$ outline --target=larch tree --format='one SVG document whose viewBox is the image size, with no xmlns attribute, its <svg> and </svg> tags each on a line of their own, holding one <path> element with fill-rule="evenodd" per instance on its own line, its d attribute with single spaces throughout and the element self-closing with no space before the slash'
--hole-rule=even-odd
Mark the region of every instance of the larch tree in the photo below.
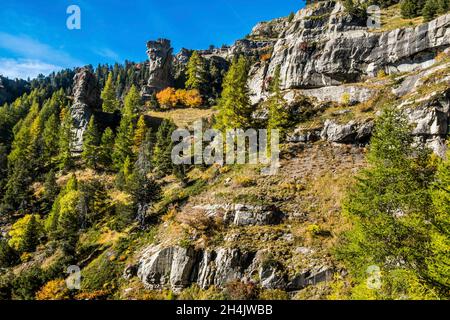
<svg viewBox="0 0 450 320">
<path fill-rule="evenodd" d="M 98 130 L 96 125 L 94 116 L 91 116 L 88 126 L 83 136 L 83 148 L 82 157 L 86 164 L 87 168 L 97 169 L 100 154 L 99 153 L 100 138 Z"/>
<path fill-rule="evenodd" d="M 186 76 L 187 74 L 187 79 L 185 84 L 186 88 L 191 90 L 196 89 L 200 92 L 204 94 L 206 87 L 208 84 L 207 80 L 206 65 L 204 60 L 197 51 L 194 51 L 191 56 L 187 65 Z"/>
<path fill-rule="evenodd" d="M 269 109 L 269 114 L 268 125 L 269 135 L 271 130 L 275 129 L 279 130 L 280 134 L 280 138 L 282 141 L 286 138 L 286 134 L 288 129 L 290 125 L 290 115 L 288 107 L 287 109 L 287 104 L 283 96 L 281 89 L 281 85 L 280 66 L 277 66 L 274 73 L 270 87 L 271 96 L 268 101 Z"/>
<path fill-rule="evenodd" d="M 217 116 L 217 128 L 220 130 L 231 128 L 244 129 L 251 127 L 252 121 L 251 116 L 253 109 L 249 97 L 247 82 L 248 78 L 248 63 L 245 57 L 241 56 L 239 59 L 235 59 L 225 77 L 224 81 L 222 94 L 219 103 L 219 112 Z"/>
<path fill-rule="evenodd" d="M 103 133 L 101 139 L 101 141 L 99 149 L 99 161 L 102 166 L 106 169 L 110 169 L 112 165 L 113 161 L 112 160 L 112 156 L 114 148 L 114 141 L 115 139 L 113 131 L 108 127 Z"/>
<path fill-rule="evenodd" d="M 116 94 L 116 90 L 115 85 L 113 81 L 113 74 L 110 72 L 108 75 L 108 77 L 104 87 L 101 93 L 101 97 L 103 101 L 103 103 L 102 108 L 104 112 L 109 112 L 111 113 L 119 109 L 119 105 Z"/>
</svg>

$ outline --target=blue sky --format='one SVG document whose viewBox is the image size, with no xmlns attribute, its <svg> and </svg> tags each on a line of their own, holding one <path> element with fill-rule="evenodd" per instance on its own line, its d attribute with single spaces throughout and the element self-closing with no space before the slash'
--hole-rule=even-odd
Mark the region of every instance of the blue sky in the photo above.
<svg viewBox="0 0 450 320">
<path fill-rule="evenodd" d="M 304 0 L 133 0 L 20 0 L 2 0 L 0 8 L 0 74 L 10 77 L 32 78 L 41 73 L 46 74 L 54 70 L 88 64 L 123 62 L 126 59 L 133 61 L 142 61 L 146 60 L 145 49 L 145 41 L 162 37 L 171 39 L 176 52 L 182 47 L 193 49 L 203 49 L 212 44 L 219 46 L 223 44 L 230 44 L 246 35 L 257 22 L 288 15 L 292 11 L 296 12 L 304 6 Z M 69 16 L 66 12 L 69 5 L 78 5 L 81 10 L 81 30 L 69 30 L 66 26 L 66 21 Z"/>
</svg>

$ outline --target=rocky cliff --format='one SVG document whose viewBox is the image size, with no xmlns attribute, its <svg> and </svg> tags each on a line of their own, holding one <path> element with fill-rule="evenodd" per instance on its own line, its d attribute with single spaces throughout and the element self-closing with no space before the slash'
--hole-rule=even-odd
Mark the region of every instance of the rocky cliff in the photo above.
<svg viewBox="0 0 450 320">
<path fill-rule="evenodd" d="M 74 77 L 73 94 L 73 103 L 70 108 L 71 115 L 73 119 L 73 129 L 74 139 L 72 147 L 73 152 L 78 153 L 82 152 L 83 139 L 83 135 L 88 125 L 90 119 L 94 112 L 102 110 L 101 109 L 100 89 L 94 74 L 87 68 L 81 68 Z"/>
<path fill-rule="evenodd" d="M 450 15 L 444 15 L 435 20 L 413 28 L 404 28 L 386 32 L 376 32 L 368 30 L 365 21 L 361 21 L 345 12 L 344 6 L 340 2 L 324 1 L 315 6 L 299 11 L 291 22 L 284 28 L 274 46 L 272 56 L 268 65 L 263 64 L 254 73 L 254 77 L 250 82 L 250 87 L 254 95 L 255 102 L 262 98 L 265 89 L 259 85 L 272 76 L 276 66 L 280 65 L 283 87 L 287 89 L 304 89 L 317 88 L 359 82 L 365 78 L 375 76 L 381 71 L 388 73 L 408 72 L 421 67 L 431 66 L 438 52 L 450 46 Z"/>
</svg>

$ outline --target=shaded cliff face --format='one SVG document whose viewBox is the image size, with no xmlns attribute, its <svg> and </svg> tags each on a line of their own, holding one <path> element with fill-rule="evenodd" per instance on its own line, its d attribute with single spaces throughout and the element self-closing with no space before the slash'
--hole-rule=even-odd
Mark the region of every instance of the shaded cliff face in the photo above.
<svg viewBox="0 0 450 320">
<path fill-rule="evenodd" d="M 101 110 L 102 103 L 100 97 L 100 89 L 98 86 L 97 80 L 94 74 L 87 68 L 81 68 L 74 77 L 73 93 L 74 99 L 73 103 L 70 108 L 71 115 L 73 119 L 73 131 L 74 135 L 73 148 L 73 152 L 78 153 L 82 152 L 83 139 L 83 135 L 88 125 L 90 118 L 94 113 Z"/>
<path fill-rule="evenodd" d="M 318 5 L 299 11 L 291 22 L 287 24 L 274 46 L 270 63 L 263 63 L 253 68 L 250 87 L 254 96 L 252 101 L 257 102 L 264 97 L 264 89 L 261 85 L 271 77 L 278 64 L 281 68 L 282 84 L 284 89 L 305 89 L 359 82 L 366 77 L 373 77 L 382 70 L 388 74 L 400 72 L 409 72 L 418 67 L 425 67 L 430 65 L 435 57 L 437 52 L 450 46 L 450 15 L 446 15 L 428 23 L 412 28 L 406 28 L 385 32 L 373 32 L 368 30 L 365 21 L 360 21 L 346 13 L 343 5 L 339 2 L 323 2 Z"/>
</svg>

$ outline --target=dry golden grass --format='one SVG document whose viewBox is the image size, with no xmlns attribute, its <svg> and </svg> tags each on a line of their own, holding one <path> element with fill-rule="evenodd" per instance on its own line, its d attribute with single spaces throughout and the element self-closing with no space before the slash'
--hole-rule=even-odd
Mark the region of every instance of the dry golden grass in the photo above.
<svg viewBox="0 0 450 320">
<path fill-rule="evenodd" d="M 374 32 L 381 32 L 390 31 L 395 29 L 402 28 L 414 27 L 419 25 L 423 23 L 423 18 L 419 17 L 412 19 L 403 19 L 401 13 L 400 4 L 397 4 L 384 9 L 383 8 L 381 18 L 382 22 L 381 29 L 374 30 Z"/>
<path fill-rule="evenodd" d="M 165 111 L 150 111 L 148 114 L 149 116 L 162 119 L 169 119 L 173 120 L 178 127 L 188 127 L 194 122 L 203 118 L 209 119 L 213 115 L 214 111 L 211 109 L 189 108 L 178 108 Z"/>
</svg>

